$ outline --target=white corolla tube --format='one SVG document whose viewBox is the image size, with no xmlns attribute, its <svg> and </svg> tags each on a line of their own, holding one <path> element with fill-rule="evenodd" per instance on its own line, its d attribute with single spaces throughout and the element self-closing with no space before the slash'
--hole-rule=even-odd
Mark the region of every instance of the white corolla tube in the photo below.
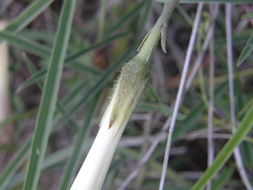
<svg viewBox="0 0 253 190">
<path fill-rule="evenodd" d="M 166 5 L 160 17 L 157 22 L 144 39 L 136 56 L 134 57 L 123 67 L 119 77 L 114 88 L 111 99 L 108 105 L 100 124 L 100 128 L 93 144 L 83 164 L 70 189 L 71 190 L 100 190 L 102 186 L 108 169 L 121 136 L 135 106 L 140 98 L 149 79 L 149 64 L 152 53 L 160 38 L 160 36 L 165 37 L 164 30 L 167 26 L 167 22 L 171 12 L 175 8 L 176 3 Z M 162 42 L 163 50 L 166 44 Z"/>
<path fill-rule="evenodd" d="M 98 133 L 92 146 L 71 188 L 71 190 L 97 190 L 101 189 L 104 179 L 118 143 L 121 136 L 128 120 L 147 83 L 149 78 L 148 71 L 148 66 L 145 61 L 140 58 L 136 56 L 127 63 L 123 68 L 116 85 L 111 99 L 105 112 L 100 124 L 100 128 Z"/>
<path fill-rule="evenodd" d="M 138 79 L 130 79 L 129 84 L 134 83 L 131 85 L 133 88 L 137 87 L 134 81 L 137 80 L 141 80 L 143 84 L 139 84 L 138 89 L 135 93 L 129 93 L 127 88 L 122 89 L 120 85 L 122 85 L 121 81 L 124 74 L 129 75 L 124 70 L 130 69 L 134 69 L 135 63 L 130 62 L 126 66 L 129 68 L 122 70 L 121 77 L 120 77 L 111 100 L 107 108 L 100 124 L 100 129 L 90 150 L 70 190 L 89 190 L 87 189 L 97 190 L 101 189 L 102 185 L 108 169 L 117 146 L 120 138 L 128 120 L 131 113 L 145 86 L 147 82 L 148 78 L 146 74 L 142 75 L 143 73 L 142 69 L 138 69 L 134 71 L 138 74 Z M 123 99 L 118 96 L 123 96 Z"/>
</svg>

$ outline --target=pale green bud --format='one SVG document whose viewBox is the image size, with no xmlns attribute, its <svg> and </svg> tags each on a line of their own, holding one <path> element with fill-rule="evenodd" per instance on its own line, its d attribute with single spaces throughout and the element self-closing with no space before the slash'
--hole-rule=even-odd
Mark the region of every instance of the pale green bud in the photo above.
<svg viewBox="0 0 253 190">
<path fill-rule="evenodd" d="M 111 114 L 109 128 L 112 126 L 120 126 L 128 120 L 147 83 L 149 78 L 149 73 L 148 64 L 144 61 L 138 58 L 139 57 L 134 57 L 123 67 L 120 75 L 114 90 L 111 102 L 113 108 Z"/>
<path fill-rule="evenodd" d="M 109 124 L 109 128 L 113 126 L 121 126 L 127 122 L 145 87 L 148 81 L 149 77 L 149 67 L 150 57 L 159 39 L 160 35 L 160 28 L 156 25 L 144 39 L 139 49 L 138 54 L 134 57 L 123 67 L 120 75 L 115 87 L 110 104 L 112 109 L 111 109 Z M 102 118 L 101 125 L 103 122 Z"/>
</svg>

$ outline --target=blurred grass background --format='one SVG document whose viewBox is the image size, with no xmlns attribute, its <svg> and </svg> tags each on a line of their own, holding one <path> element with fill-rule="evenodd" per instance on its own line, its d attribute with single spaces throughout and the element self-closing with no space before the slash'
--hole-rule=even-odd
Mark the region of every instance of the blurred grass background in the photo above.
<svg viewBox="0 0 253 190">
<path fill-rule="evenodd" d="M 78 0 L 71 27 L 70 39 L 67 43 L 67 54 L 58 58 L 64 58 L 64 66 L 61 78 L 53 120 L 49 128 L 51 132 L 42 166 L 38 189 L 47 189 L 51 190 L 60 189 L 62 182 L 71 183 L 77 170 L 84 159 L 98 129 L 98 124 L 111 91 L 112 85 L 118 74 L 122 65 L 134 54 L 144 35 L 152 26 L 161 12 L 163 4 L 149 0 L 142 1 L 96 0 Z M 44 78 L 53 48 L 53 41 L 57 38 L 61 41 L 60 37 L 56 33 L 63 0 L 39 0 L 35 1 L 25 0 L 1 0 L 0 5 L 0 18 L 10 24 L 5 31 L 0 32 L 0 41 L 6 40 L 9 45 L 9 101 L 8 116 L 0 122 L 1 135 L 0 144 L 0 189 L 21 189 L 26 175 L 27 161 L 30 144 L 29 140 L 33 134 L 42 94 L 42 89 L 45 85 Z M 166 120 L 171 115 L 186 53 L 197 5 L 196 3 L 180 3 L 173 13 L 168 29 L 168 52 L 166 56 L 159 48 L 156 52 L 150 69 L 152 78 L 125 131 L 104 184 L 104 189 L 117 189 L 138 165 L 140 161 L 152 143 L 157 139 L 161 141 L 137 177 L 128 185 L 127 189 L 157 189 L 159 182 L 165 146 L 166 133 L 162 129 Z M 178 116 L 173 142 L 165 189 L 182 190 L 190 188 L 206 169 L 207 165 L 208 107 L 209 73 L 210 55 L 208 52 L 203 54 L 203 61 L 196 77 L 186 94 Z M 253 45 L 252 18 L 253 4 L 246 0 L 233 5 L 232 19 L 233 29 L 233 44 L 235 79 L 235 102 L 237 118 L 239 122 L 252 104 Z M 223 3 L 218 9 L 218 16 L 215 22 L 214 51 L 215 59 L 214 134 L 215 154 L 217 154 L 231 135 L 229 104 L 228 77 L 226 51 L 225 14 Z M 236 168 L 235 161 L 231 158 L 214 180 L 212 189 L 245 189 Z M 202 50 L 212 18 L 207 0 L 202 15 L 192 61 L 191 69 Z M 253 167 L 252 131 L 241 145 L 241 153 L 249 178 L 252 183 Z M 69 171 L 65 168 L 67 164 L 72 166 Z"/>
</svg>

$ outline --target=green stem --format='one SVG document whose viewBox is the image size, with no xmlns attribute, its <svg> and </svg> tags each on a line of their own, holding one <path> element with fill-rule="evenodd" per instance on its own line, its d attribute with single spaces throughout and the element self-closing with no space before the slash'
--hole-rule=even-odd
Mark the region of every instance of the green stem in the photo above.
<svg viewBox="0 0 253 190">
<path fill-rule="evenodd" d="M 172 0 L 171 2 L 164 4 L 164 7 L 162 11 L 161 15 L 158 19 L 156 23 L 147 35 L 143 40 L 139 48 L 139 53 L 136 55 L 139 57 L 146 57 L 146 60 L 144 61 L 149 61 L 150 56 L 156 46 L 158 41 L 160 38 L 161 36 L 161 43 L 163 51 L 166 52 L 166 34 L 168 22 L 175 7 L 179 0 Z"/>
<path fill-rule="evenodd" d="M 161 27 L 162 25 L 167 27 L 168 22 L 175 7 L 179 1 L 180 0 L 173 0 L 168 3 L 164 4 L 164 5 L 161 15 L 158 20 L 157 23 L 159 23 Z"/>
<path fill-rule="evenodd" d="M 192 190 L 202 190 L 205 186 L 214 176 L 221 168 L 230 157 L 232 154 L 235 148 L 241 143 L 244 138 L 248 133 L 252 127 L 253 125 L 253 117 L 252 119 L 253 111 L 253 106 L 251 106 L 247 113 L 241 122 L 238 129 L 234 135 L 232 137 L 226 144 L 222 150 L 218 155 L 214 161 L 212 165 L 195 184 L 191 189 Z"/>
<path fill-rule="evenodd" d="M 161 28 L 161 43 L 162 49 L 165 53 L 167 52 L 166 49 L 166 42 L 167 32 L 167 28 L 168 22 L 175 7 L 179 1 L 180 0 L 173 0 L 170 2 L 165 4 L 161 15 L 157 22 L 157 23 Z"/>
</svg>

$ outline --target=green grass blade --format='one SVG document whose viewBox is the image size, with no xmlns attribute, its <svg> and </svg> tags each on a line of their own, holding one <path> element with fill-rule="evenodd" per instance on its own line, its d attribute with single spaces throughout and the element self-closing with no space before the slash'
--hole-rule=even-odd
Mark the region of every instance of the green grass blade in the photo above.
<svg viewBox="0 0 253 190">
<path fill-rule="evenodd" d="M 253 106 L 251 106 L 247 113 L 244 117 L 242 121 L 241 121 L 237 130 L 224 147 L 215 159 L 212 165 L 207 169 L 203 175 L 195 184 L 191 189 L 192 190 L 199 190 L 204 188 L 205 186 L 214 176 L 221 168 L 229 158 L 232 154 L 235 148 L 241 143 L 244 138 L 248 133 L 252 127 L 253 125 L 253 117 L 252 119 L 253 111 Z"/>
<path fill-rule="evenodd" d="M 36 0 L 27 7 L 21 14 L 6 27 L 6 31 L 11 31 L 16 32 L 20 31 L 29 24 L 42 12 L 55 0 Z"/>
<path fill-rule="evenodd" d="M 93 66 L 93 67 L 83 63 L 79 62 L 73 62 L 71 65 L 71 67 L 77 70 L 78 71 L 86 73 L 91 73 L 93 75 L 100 75 L 101 73 L 101 71 L 96 68 Z"/>
<path fill-rule="evenodd" d="M 48 57 L 50 53 L 50 49 L 43 45 L 37 43 L 26 38 L 19 36 L 14 33 L 6 32 L 7 31 L 4 31 L 0 32 L 0 40 L 5 40 L 9 43 L 25 50 L 39 56 L 44 57 Z"/>
<path fill-rule="evenodd" d="M 15 155 L 11 160 L 6 166 L 0 176 L 0 190 L 5 190 L 6 184 L 8 184 L 12 178 L 12 177 L 15 173 L 15 172 L 21 165 L 25 159 L 28 155 L 29 147 L 25 144 L 29 143 L 31 144 L 31 138 L 29 138 L 26 143 L 19 149 Z M 47 158 L 44 162 L 42 168 L 43 171 L 49 167 L 53 167 L 51 166 L 58 163 L 55 162 L 58 162 L 55 158 L 63 155 L 65 156 L 60 158 L 62 158 L 59 162 L 60 162 L 65 159 L 68 155 L 70 150 L 72 150 L 72 147 L 68 147 L 66 151 L 62 150 L 65 153 L 61 153 L 61 151 L 58 152 Z M 64 105 L 72 104 L 71 100 L 73 100 L 82 93 L 82 91 L 87 84 L 83 82 L 82 81 L 77 87 L 72 89 L 72 91 L 68 94 L 64 100 Z M 2 123 L 0 124 L 0 128 L 11 122 L 12 122 L 29 117 L 37 112 L 37 109 L 35 109 L 25 113 L 17 114 L 15 114 L 8 119 Z M 13 183 L 11 183 L 10 187 L 14 186 L 18 183 L 21 183 L 24 179 L 24 175 L 23 177 L 19 179 L 22 181 L 17 181 L 17 183 Z"/>
<path fill-rule="evenodd" d="M 241 148 L 242 156 L 243 154 L 244 165 L 247 167 L 253 167 L 253 144 L 248 142 L 243 142 L 240 147 Z"/>
<path fill-rule="evenodd" d="M 184 120 L 180 121 L 175 129 L 173 137 L 173 141 L 177 140 L 178 139 L 188 131 L 194 129 L 192 128 L 196 127 L 196 123 L 200 118 L 202 116 L 205 109 L 205 106 L 203 100 L 199 103 L 199 104 L 192 108 L 190 113 L 188 114 L 187 115 Z M 215 99 L 218 100 L 222 95 L 226 89 L 226 84 L 224 83 L 220 85 L 215 89 Z"/>
<path fill-rule="evenodd" d="M 51 45 L 54 40 L 54 33 L 53 31 L 51 32 L 44 30 L 40 30 L 30 29 L 31 28 L 27 29 L 19 33 L 22 36 L 28 38 L 32 40 L 37 41 L 41 40 L 47 44 L 50 44 Z"/>
<path fill-rule="evenodd" d="M 112 34 L 114 32 L 118 29 L 122 27 L 126 22 L 136 17 L 140 12 L 140 11 L 144 4 L 144 2 L 142 2 L 137 5 L 137 6 L 127 13 L 119 20 L 114 24 L 108 28 L 110 29 L 105 33 L 110 34 Z"/>
<path fill-rule="evenodd" d="M 98 102 L 99 96 L 99 95 L 96 97 L 95 97 L 89 106 L 87 115 L 85 121 L 84 125 L 78 130 L 77 136 L 75 141 L 73 150 L 71 151 L 70 158 L 69 158 L 65 168 L 64 172 L 60 185 L 60 190 L 67 190 L 70 188 L 71 180 L 74 175 L 75 170 L 76 170 L 82 154 L 83 150 L 82 151 L 82 146 L 85 140 L 88 136 L 88 131 L 90 130 L 91 124 L 92 119 L 95 114 L 96 110 L 96 106 L 99 101 Z"/>
<path fill-rule="evenodd" d="M 233 167 L 228 167 L 230 168 L 225 168 L 224 170 L 218 178 L 219 179 L 217 179 L 213 182 L 212 189 L 213 190 L 219 190 L 223 189 L 224 185 L 231 179 L 232 175 L 234 172 L 235 168 Z"/>
<path fill-rule="evenodd" d="M 66 53 L 74 12 L 76 2 L 75 0 L 69 1 L 70 0 L 65 0 L 63 6 L 59 21 L 59 25 L 57 31 L 53 48 L 49 63 L 49 67 L 45 83 L 42 94 L 42 99 L 40 105 L 38 117 L 36 123 L 35 133 L 33 139 L 32 143 L 31 154 L 28 166 L 27 174 L 24 186 L 24 190 L 36 190 L 40 174 L 40 170 L 43 162 L 44 156 L 46 151 L 47 143 L 50 131 L 50 127 L 52 123 L 53 115 L 55 110 L 58 91 L 59 89 L 61 76 L 65 53 Z"/>
<path fill-rule="evenodd" d="M 20 148 L 11 160 L 5 167 L 0 176 L 0 190 L 5 190 L 6 184 L 8 184 L 12 178 L 12 177 L 15 173 L 15 172 L 21 165 L 25 159 L 28 155 L 27 153 L 29 149 L 27 148 L 29 148 L 26 144 L 31 142 L 31 138 L 29 138 L 25 144 Z M 31 117 L 31 116 L 36 114 L 37 110 L 38 109 L 34 109 L 23 113 L 14 114 L 12 115 L 0 124 L 0 128 L 2 128 L 8 124 L 14 122 L 19 121 L 26 118 Z M 87 83 L 82 82 L 70 91 L 68 95 L 64 98 L 63 105 L 65 106 L 72 103 L 71 100 L 73 100 L 82 93 L 82 91 L 87 85 Z M 51 167 L 52 163 L 47 161 L 49 159 L 46 159 L 44 163 L 43 168 L 47 167 Z M 62 158 L 62 160 L 66 158 L 68 154 L 67 155 Z M 12 182 L 11 186 L 16 186 Z M 69 147 L 68 152 L 71 150 Z M 54 161 L 51 162 L 54 162 L 56 160 L 52 158 Z M 63 114 L 63 111 L 59 113 Z M 51 159 L 51 155 L 50 157 L 49 155 L 50 161 Z M 44 164 L 48 165 L 44 167 Z M 52 157 L 56 157 L 58 156 L 54 156 Z M 22 179 L 23 180 L 24 176 Z"/>
<path fill-rule="evenodd" d="M 52 168 L 59 166 L 62 167 L 62 165 L 60 164 L 64 163 L 69 156 L 69 153 L 73 150 L 73 146 L 69 146 L 67 147 L 62 149 L 48 156 L 45 159 L 42 166 L 41 171 L 42 172 L 46 172 Z M 24 172 L 21 171 L 13 177 L 11 179 L 18 178 L 18 180 L 12 180 L 7 186 L 7 188 L 0 188 L 0 190 L 7 190 L 12 189 L 19 184 L 20 184 L 24 181 L 25 177 Z M 82 146 L 83 151 L 87 151 L 92 142 L 89 139 L 87 142 L 86 140 Z M 26 152 L 24 155 L 27 156 Z M 14 162 L 12 163 L 15 163 L 15 159 Z"/>
<path fill-rule="evenodd" d="M 86 82 L 81 81 L 81 82 L 76 85 L 72 88 L 72 91 L 67 95 L 69 96 L 64 97 L 63 102 L 62 100 L 62 104 L 68 106 L 68 105 L 73 103 L 73 100 L 76 100 L 76 97 L 79 97 L 82 93 L 83 95 L 83 91 L 87 89 L 88 87 L 89 89 L 89 85 L 88 81 Z"/>
<path fill-rule="evenodd" d="M 25 37 L 21 36 L 19 36 L 14 33 L 3 31 L 1 32 L 0 33 L 0 40 L 5 40 L 9 42 L 9 43 L 36 55 L 40 56 L 41 57 L 48 57 L 50 54 L 50 50 L 51 49 L 46 46 L 33 41 Z M 65 63 L 69 63 L 79 58 L 83 55 L 96 49 L 101 48 L 105 46 L 112 41 L 116 39 L 121 38 L 129 34 L 125 31 L 124 33 L 120 33 L 106 38 L 102 41 L 89 47 L 90 48 L 85 48 L 69 56 L 65 59 Z"/>
<path fill-rule="evenodd" d="M 95 50 L 100 48 L 104 47 L 113 41 L 121 38 L 126 36 L 128 34 L 126 33 L 120 33 L 112 36 L 103 40 L 102 41 L 91 46 L 87 48 L 80 50 L 77 52 L 69 56 L 65 59 L 65 65 L 70 65 L 75 62 L 74 61 L 78 59 L 82 56 Z M 29 78 L 26 80 L 18 87 L 17 92 L 19 92 L 24 89 L 31 85 L 31 84 L 35 83 L 43 77 L 45 76 L 47 69 L 42 69 L 34 74 Z"/>
<path fill-rule="evenodd" d="M 14 156 L 9 162 L 5 168 L 1 173 L 0 178 L 0 190 L 4 190 L 14 175 L 16 170 L 19 168 L 24 161 L 27 156 L 27 150 L 29 149 L 30 145 L 30 140 L 26 141 L 22 147 L 18 150 Z"/>
<path fill-rule="evenodd" d="M 25 63 L 27 67 L 30 72 L 31 73 L 35 73 L 37 71 L 33 64 L 31 62 L 28 58 L 27 56 L 24 56 Z M 57 101 L 56 104 L 56 113 L 66 114 L 65 113 L 65 109 L 59 101 Z M 75 129 L 79 128 L 77 126 L 77 125 L 74 120 L 70 119 L 68 122 L 72 128 L 73 127 Z M 40 79 L 37 83 L 38 86 L 41 90 L 43 85 L 43 84 L 41 80 Z"/>
<path fill-rule="evenodd" d="M 61 150 L 60 150 L 53 154 L 48 156 L 45 160 L 42 166 L 41 171 L 42 172 L 49 170 L 51 168 L 58 166 L 63 163 L 66 158 L 68 157 L 69 153 L 69 151 L 71 151 L 73 147 L 71 146 L 65 148 Z M 2 187 L 3 186 L 0 186 L 0 190 L 11 190 L 15 188 L 17 186 L 22 184 L 25 178 L 25 176 L 24 172 L 20 171 L 22 172 L 17 173 L 15 176 L 11 177 L 12 178 L 5 183 L 7 183 L 7 187 L 6 185 Z M 27 156 L 27 154 L 24 155 Z M 11 179 L 11 183 L 10 181 Z"/>
<path fill-rule="evenodd" d="M 128 32 L 123 32 L 125 33 L 119 33 L 112 36 L 108 37 L 103 40 L 102 41 L 90 46 L 90 47 L 82 49 L 75 53 L 67 57 L 65 61 L 66 63 L 70 63 L 78 59 L 85 54 L 100 48 L 103 48 L 104 47 L 113 41 L 121 38 L 126 36 L 127 34 L 128 36 Z"/>
<path fill-rule="evenodd" d="M 45 76 L 47 70 L 45 69 L 43 69 L 39 71 L 34 74 L 29 78 L 26 80 L 21 84 L 19 86 L 16 91 L 17 93 L 28 87 L 33 84 L 37 82 Z"/>
<path fill-rule="evenodd" d="M 237 66 L 241 65 L 251 54 L 253 51 L 253 31 L 252 33 L 248 40 L 246 44 L 243 48 L 240 54 L 237 62 Z"/>
<path fill-rule="evenodd" d="M 1 122 L 0 123 L 0 130 L 1 130 L 9 124 L 12 123 L 20 121 L 25 121 L 23 120 L 34 115 L 37 113 L 37 109 L 35 108 L 36 109 L 32 109 L 24 112 L 18 113 L 14 113 L 12 114 L 7 118 Z"/>
</svg>

